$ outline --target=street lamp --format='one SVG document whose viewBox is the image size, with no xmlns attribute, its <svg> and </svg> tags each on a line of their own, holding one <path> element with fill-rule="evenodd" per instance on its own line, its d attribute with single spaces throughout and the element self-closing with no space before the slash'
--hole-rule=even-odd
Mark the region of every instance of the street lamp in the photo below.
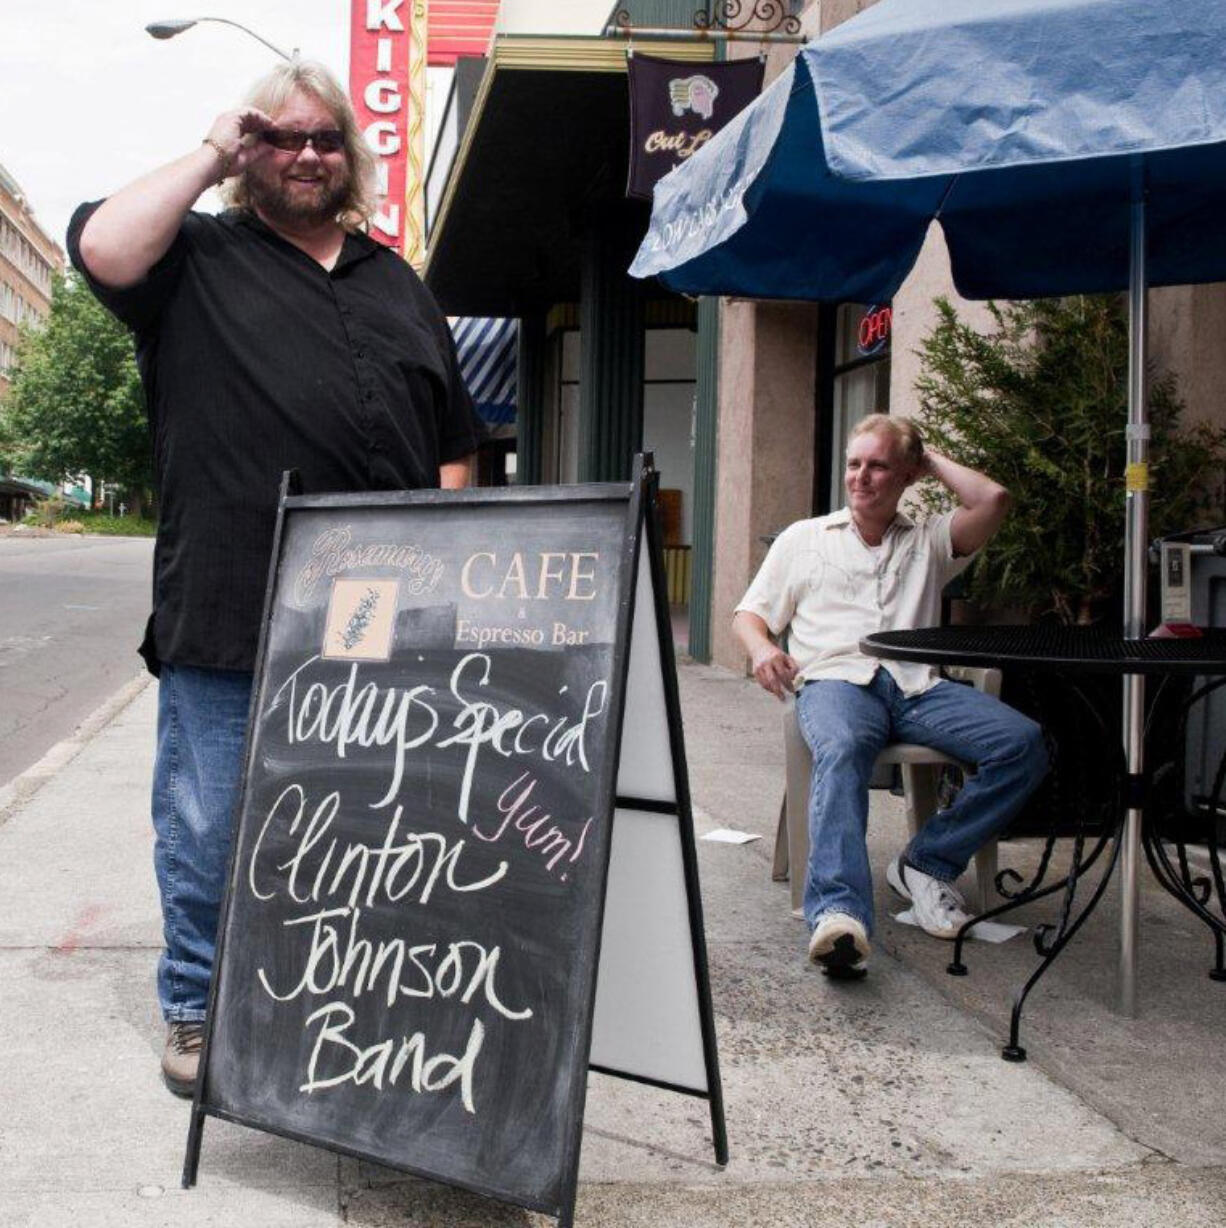
<svg viewBox="0 0 1226 1228">
<path fill-rule="evenodd" d="M 230 25 L 243 31 L 260 42 L 282 58 L 291 61 L 297 57 L 297 48 L 291 56 L 247 27 L 229 19 L 214 17 L 199 17 L 194 19 L 174 19 L 150 23 L 145 28 L 152 37 L 163 40 L 171 38 L 190 28 L 199 22 L 212 22 Z"/>
</svg>

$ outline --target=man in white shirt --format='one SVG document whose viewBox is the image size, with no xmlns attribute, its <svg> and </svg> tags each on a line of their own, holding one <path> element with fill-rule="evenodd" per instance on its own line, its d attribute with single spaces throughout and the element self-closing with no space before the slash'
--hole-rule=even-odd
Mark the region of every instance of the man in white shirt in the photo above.
<svg viewBox="0 0 1226 1228">
<path fill-rule="evenodd" d="M 755 679 L 779 699 L 795 688 L 798 723 L 814 758 L 808 817 L 810 845 L 803 906 L 811 931 L 809 958 L 833 976 L 862 976 L 873 926 L 872 880 L 866 845 L 869 781 L 877 754 L 888 741 L 926 744 L 977 766 L 951 806 L 935 814 L 887 869 L 887 882 L 911 904 L 918 923 L 933 936 L 952 939 L 968 917 L 954 884 L 975 852 L 1006 825 L 1045 775 L 1048 757 L 1040 726 L 979 690 L 942 680 L 932 666 L 872 659 L 858 652 L 859 639 L 875 632 L 939 625 L 941 591 L 998 529 L 1009 509 L 1009 493 L 989 478 L 925 448 L 918 428 L 907 419 L 874 413 L 857 425 L 849 442 L 845 475 L 847 507 L 830 515 L 797 522 L 780 534 L 734 615 L 733 629 L 751 657 Z M 952 491 L 960 506 L 918 524 L 897 511 L 900 498 L 911 482 L 931 476 Z M 774 642 L 786 629 L 789 652 Z"/>
</svg>

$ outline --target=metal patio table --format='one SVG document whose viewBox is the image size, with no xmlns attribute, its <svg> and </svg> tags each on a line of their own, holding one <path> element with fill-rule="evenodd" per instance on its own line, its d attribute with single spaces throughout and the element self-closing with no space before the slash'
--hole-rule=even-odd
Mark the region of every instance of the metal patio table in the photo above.
<svg viewBox="0 0 1226 1228">
<path fill-rule="evenodd" d="M 1226 981 L 1226 882 L 1216 841 L 1215 818 L 1221 809 L 1226 775 L 1226 756 L 1216 774 L 1206 825 L 1211 878 L 1193 875 L 1181 837 L 1174 841 L 1174 863 L 1151 803 L 1154 768 L 1128 754 L 1124 727 L 1113 771 L 1103 785 L 1109 794 L 1106 820 L 1087 854 L 1085 832 L 1077 830 L 1072 861 L 1067 877 L 1043 887 L 1042 883 L 1055 834 L 1051 835 L 1037 876 L 1025 890 L 1013 893 L 1004 887 L 1004 874 L 998 877 L 998 888 L 1007 901 L 981 914 L 959 932 L 949 973 L 963 976 L 962 944 L 973 921 L 995 917 L 1060 890 L 1065 895 L 1059 924 L 1036 928 L 1035 945 L 1043 961 L 1015 996 L 1009 1042 L 1001 1052 L 1007 1060 L 1025 1060 L 1025 1050 L 1019 1044 L 1020 1016 L 1028 993 L 1098 904 L 1118 863 L 1137 867 L 1142 850 L 1159 883 L 1213 932 L 1216 960 L 1208 975 L 1216 981 Z M 1153 676 L 1202 680 L 1181 705 L 1180 730 L 1192 706 L 1226 682 L 1226 629 L 1207 629 L 1199 638 L 1133 638 L 1095 627 L 1038 626 L 947 627 L 877 633 L 860 640 L 860 651 L 874 657 L 939 665 L 972 665 L 1050 673 L 1062 678 L 1087 718 L 1102 727 L 1102 718 L 1077 681 L 1082 675 Z M 1105 851 L 1104 869 L 1088 900 L 1074 916 L 1079 881 Z M 1135 963 L 1136 933 L 1125 912 L 1121 916 L 1121 968 Z M 1125 823 L 1129 811 L 1142 813 L 1141 825 Z M 1218 912 L 1211 911 L 1214 895 Z"/>
</svg>

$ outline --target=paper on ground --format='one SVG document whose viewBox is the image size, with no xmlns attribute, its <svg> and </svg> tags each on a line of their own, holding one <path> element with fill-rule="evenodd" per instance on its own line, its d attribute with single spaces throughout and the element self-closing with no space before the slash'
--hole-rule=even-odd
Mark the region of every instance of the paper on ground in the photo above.
<svg viewBox="0 0 1226 1228">
<path fill-rule="evenodd" d="M 707 841 L 721 842 L 733 844 L 741 844 L 760 839 L 761 835 L 725 828 L 719 828 L 704 835 L 700 838 Z"/>
<path fill-rule="evenodd" d="M 1025 931 L 1027 927 L 987 921 L 982 921 L 973 926 L 968 932 L 968 937 L 992 943 L 1002 943 Z M 909 908 L 893 917 L 897 921 L 906 925 L 919 927 L 912 910 Z"/>
</svg>

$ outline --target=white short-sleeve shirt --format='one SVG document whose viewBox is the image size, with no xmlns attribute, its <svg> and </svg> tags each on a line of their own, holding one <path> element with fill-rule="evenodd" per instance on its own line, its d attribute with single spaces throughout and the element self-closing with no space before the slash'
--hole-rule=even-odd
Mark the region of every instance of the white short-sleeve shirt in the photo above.
<svg viewBox="0 0 1226 1228">
<path fill-rule="evenodd" d="M 936 515 L 918 524 L 899 512 L 885 533 L 879 550 L 866 546 L 854 525 L 848 508 L 827 515 L 794 523 L 779 535 L 737 609 L 759 615 L 776 636 L 788 631 L 788 650 L 799 666 L 796 685 L 809 680 L 832 679 L 867 685 L 880 665 L 887 668 L 905 695 L 914 695 L 931 687 L 940 678 L 936 668 L 923 664 L 881 660 L 863 655 L 857 646 L 861 637 L 883 631 L 939 626 L 942 588 L 971 562 L 974 556 L 954 557 L 950 531 L 953 512 Z"/>
</svg>

